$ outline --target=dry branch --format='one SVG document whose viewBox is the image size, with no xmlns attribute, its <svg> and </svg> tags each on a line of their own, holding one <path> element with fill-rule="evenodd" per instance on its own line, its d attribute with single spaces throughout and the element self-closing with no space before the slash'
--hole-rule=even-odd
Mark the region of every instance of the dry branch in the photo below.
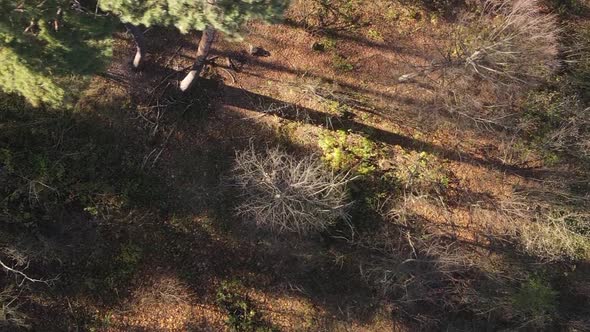
<svg viewBox="0 0 590 332">
<path fill-rule="evenodd" d="M 32 278 L 28 276 L 28 275 L 21 271 L 10 267 L 0 260 L 0 266 L 1 266 L 8 272 L 12 273 L 18 277 L 20 277 L 23 279 L 19 282 L 19 286 L 23 285 L 25 281 L 27 281 L 35 283 L 42 283 L 49 284 L 50 280 L 51 281 L 57 280 L 55 279 L 48 280 Z"/>
<path fill-rule="evenodd" d="M 442 61 L 436 62 L 422 70 L 400 76 L 398 80 L 403 83 L 418 77 L 427 75 L 435 71 L 453 68 L 462 68 L 468 70 L 464 74 L 474 73 L 478 76 L 498 83 L 517 82 L 526 84 L 532 83 L 551 72 L 557 67 L 558 43 L 559 30 L 556 17 L 550 14 L 543 13 L 537 0 L 488 0 L 483 4 L 482 14 L 471 23 L 472 19 L 466 19 L 466 24 L 468 28 L 457 35 L 453 55 Z"/>
<path fill-rule="evenodd" d="M 300 234 L 324 230 L 339 219 L 348 220 L 347 208 L 350 204 L 347 191 L 347 184 L 351 179 L 349 174 L 336 174 L 326 169 L 321 161 L 313 156 L 309 156 L 299 160 L 276 148 L 267 150 L 264 154 L 259 154 L 252 148 L 237 154 L 233 171 L 233 179 L 236 187 L 240 190 L 242 202 L 237 206 L 237 213 L 252 219 L 258 227 L 262 227 L 278 232 L 294 232 Z"/>
</svg>

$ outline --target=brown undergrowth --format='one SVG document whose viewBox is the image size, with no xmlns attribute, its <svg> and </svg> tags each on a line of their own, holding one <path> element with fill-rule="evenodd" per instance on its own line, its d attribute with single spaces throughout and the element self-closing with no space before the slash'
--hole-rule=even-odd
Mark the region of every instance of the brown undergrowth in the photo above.
<svg viewBox="0 0 590 332">
<path fill-rule="evenodd" d="M 14 307 L 26 313 L 33 329 L 51 325 L 56 330 L 207 330 L 364 331 L 399 330 L 559 329 L 587 327 L 588 281 L 588 167 L 583 141 L 562 134 L 574 127 L 577 137 L 587 136 L 583 94 L 561 86 L 563 80 L 584 91 L 579 78 L 586 74 L 580 58 L 563 68 L 558 78 L 519 87 L 519 93 L 502 112 L 513 112 L 509 122 L 496 123 L 448 109 L 451 94 L 445 94 L 442 71 L 423 70 L 445 59 L 456 45 L 457 29 L 481 28 L 481 20 L 465 21 L 456 9 L 445 13 L 443 4 L 343 0 L 335 1 L 294 1 L 284 24 L 265 26 L 252 21 L 242 42 L 216 41 L 213 60 L 199 86 L 188 97 L 177 93 L 176 84 L 193 57 L 197 36 L 155 29 L 146 32 L 150 51 L 144 72 L 130 72 L 126 62 L 133 51 L 127 36 L 117 34 L 114 61 L 107 74 L 97 78 L 82 97 L 68 124 L 46 132 L 48 163 L 68 169 L 82 165 L 91 171 L 95 162 L 105 172 L 73 174 L 77 181 L 45 183 L 47 177 L 34 179 L 73 195 L 55 194 L 41 184 L 23 180 L 16 185 L 34 189 L 66 208 L 47 214 L 69 220 L 58 234 L 40 227 L 38 235 L 48 244 L 67 243 L 66 249 L 41 262 L 38 273 L 61 276 L 56 289 L 34 284 L 28 298 Z M 293 163 L 315 156 L 327 172 L 354 174 L 355 179 L 347 185 L 352 201 L 349 220 L 334 218 L 305 235 L 281 234 L 255 227 L 235 213 L 241 193 L 225 185 L 235 166 L 236 150 L 257 153 L 278 146 L 288 153 Z M 452 86 L 469 88 L 452 92 L 481 105 L 498 96 L 494 87 L 472 78 Z M 11 118 L 1 123 L 8 129 L 34 128 L 13 137 L 33 137 L 39 128 L 33 114 L 29 119 Z M 85 131 L 91 138 L 80 161 L 69 154 Z M 247 44 L 260 45 L 270 53 L 269 58 L 246 55 Z M 399 82 L 399 76 L 422 70 L 411 82 Z M 229 56 L 240 68 L 225 65 Z M 472 10 L 462 5 L 460 12 Z"/>
</svg>

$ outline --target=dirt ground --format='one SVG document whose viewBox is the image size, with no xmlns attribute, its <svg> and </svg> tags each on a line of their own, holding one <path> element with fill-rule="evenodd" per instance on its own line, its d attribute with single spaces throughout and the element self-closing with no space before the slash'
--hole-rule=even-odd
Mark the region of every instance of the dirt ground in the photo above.
<svg viewBox="0 0 590 332">
<path fill-rule="evenodd" d="M 286 237 L 276 238 L 247 227 L 231 213 L 231 193 L 224 184 L 236 151 L 250 147 L 281 145 L 299 153 L 322 153 L 317 141 L 327 132 L 342 130 L 369 139 L 379 148 L 378 165 L 404 165 L 416 154 L 427 152 L 435 166 L 444 170 L 449 189 L 439 195 L 445 207 L 429 201 L 417 201 L 407 207 L 413 215 L 427 221 L 441 233 L 475 246 L 490 244 L 480 232 L 497 213 L 494 207 L 511 197 L 514 187 L 536 186 L 535 180 L 544 169 L 535 155 L 513 157 L 512 144 L 500 135 L 463 124 L 436 107 L 436 88 L 425 83 L 398 83 L 397 78 L 437 59 L 444 40 L 455 21 L 422 9 L 388 19 L 386 13 L 401 8 L 387 1 L 376 1 L 363 15 L 376 18 L 370 24 L 351 30 L 336 30 L 329 36 L 308 30 L 301 23 L 302 8 L 291 9 L 285 23 L 269 26 L 257 23 L 248 24 L 243 41 L 230 41 L 218 35 L 211 56 L 215 58 L 189 99 L 175 92 L 183 70 L 189 66 L 196 52 L 198 34 L 181 35 L 177 32 L 154 28 L 146 31 L 149 46 L 147 64 L 141 72 L 132 72 L 127 64 L 134 50 L 128 35 L 117 34 L 113 65 L 103 77 L 97 77 L 81 102 L 82 108 L 103 110 L 99 116 L 108 126 L 121 126 L 131 137 L 141 137 L 146 148 L 144 167 L 155 173 L 168 189 L 164 206 L 129 218 L 123 238 L 139 238 L 143 252 L 142 262 L 114 303 L 80 295 L 59 305 L 69 314 L 67 330 L 76 331 L 85 327 L 69 325 L 84 320 L 78 315 L 91 309 L 101 322 L 95 331 L 225 331 L 227 315 L 216 300 L 220 287 L 229 281 L 239 281 L 239 289 L 269 326 L 281 331 L 414 331 L 419 326 L 398 317 L 395 307 L 383 299 L 360 278 L 354 260 L 342 256 L 337 244 L 319 237 L 301 241 Z M 318 91 L 329 91 L 350 101 L 344 112 L 334 112 Z M 247 54 L 250 45 L 263 47 L 270 55 L 261 57 Z M 327 45 L 324 51 L 314 50 L 314 42 Z M 229 57 L 238 68 L 228 66 Z"/>
<path fill-rule="evenodd" d="M 212 52 L 221 64 L 226 56 L 246 58 L 243 67 L 237 72 L 219 67 L 212 68 L 217 86 L 210 89 L 218 96 L 209 101 L 214 105 L 208 110 L 194 110 L 198 123 L 180 124 L 172 133 L 157 166 L 166 172 L 166 180 L 186 197 L 179 197 L 190 221 L 188 239 L 154 239 L 152 243 L 168 243 L 165 249 L 175 256 L 179 250 L 178 264 L 190 265 L 196 279 L 187 284 L 174 275 L 175 266 L 171 261 L 147 263 L 122 310 L 106 311 L 102 315 L 110 315 L 108 330 L 182 330 L 190 327 L 196 330 L 215 331 L 224 329 L 224 315 L 215 304 L 213 291 L 224 278 L 241 280 L 247 287 L 247 294 L 273 326 L 285 331 L 314 330 L 352 330 L 356 331 L 407 330 L 403 323 L 394 321 L 380 304 L 367 302 L 361 285 L 339 285 L 347 289 L 324 289 L 325 294 L 310 296 L 291 280 L 288 260 L 301 258 L 267 255 L 254 238 L 246 242 L 228 238 L 222 234 L 201 234 L 211 218 L 208 204 L 216 194 L 217 180 L 236 149 L 245 148 L 252 141 L 269 143 L 277 140 L 276 133 L 294 123 L 298 126 L 290 138 L 293 143 L 313 150 L 320 130 L 330 129 L 328 118 L 334 127 L 375 134 L 370 137 L 392 151 L 390 158 L 394 162 L 396 148 L 408 151 L 430 150 L 453 174 L 453 185 L 466 202 L 459 202 L 443 214 L 426 206 L 418 206 L 416 211 L 429 220 L 454 227 L 469 227 L 471 218 L 470 209 L 473 200 L 489 200 L 506 195 L 518 177 L 499 170 L 482 153 L 487 143 L 467 132 L 460 133 L 452 128 L 425 128 L 422 119 L 428 118 L 429 91 L 418 86 L 395 84 L 396 77 L 425 60 L 428 35 L 402 35 L 393 27 L 378 27 L 386 40 L 378 42 L 370 41 L 361 33 L 343 33 L 336 47 L 354 64 L 354 70 L 342 73 L 332 67 L 332 54 L 313 51 L 311 45 L 321 38 L 290 24 L 273 25 L 251 24 L 243 42 L 227 42 L 219 35 Z M 156 87 L 168 71 L 178 71 L 189 66 L 196 49 L 197 37 L 172 35 L 163 38 L 155 30 L 147 33 L 153 51 L 151 60 L 164 67 L 158 70 L 148 67 L 138 74 L 127 71 L 125 62 L 111 71 L 121 76 L 141 105 L 145 102 L 145 92 Z M 335 86 L 341 91 L 361 94 L 366 102 L 364 109 L 354 109 L 345 121 L 325 111 L 322 105 L 298 86 L 315 83 Z M 255 57 L 245 54 L 249 44 L 258 45 L 271 52 L 269 57 Z M 117 51 L 121 59 L 127 59 L 132 52 L 130 43 L 126 40 Z M 294 105 L 302 120 L 290 110 L 284 115 L 271 109 L 282 105 Z M 416 22 L 420 29 L 431 30 L 445 23 Z M 319 288 L 333 288 L 337 280 L 319 280 Z M 341 274 L 337 266 L 320 267 L 336 275 Z M 239 228 L 230 226 L 236 237 L 240 237 Z M 167 297 L 161 288 L 174 292 Z M 171 220 L 159 220 L 152 223 L 169 223 Z M 461 236 L 472 237 L 467 230 Z"/>
</svg>

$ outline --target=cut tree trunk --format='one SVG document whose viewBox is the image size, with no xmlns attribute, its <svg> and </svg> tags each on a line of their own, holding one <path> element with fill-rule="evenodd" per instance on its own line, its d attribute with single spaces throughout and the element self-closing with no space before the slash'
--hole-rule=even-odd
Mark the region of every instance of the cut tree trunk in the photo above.
<svg viewBox="0 0 590 332">
<path fill-rule="evenodd" d="M 202 70 L 205 64 L 216 34 L 216 30 L 208 26 L 203 32 L 202 36 L 199 43 L 196 59 L 191 68 L 191 70 L 181 82 L 180 87 L 181 91 L 185 92 L 192 86 L 196 78 L 199 77 Z"/>
<path fill-rule="evenodd" d="M 132 62 L 134 69 L 139 69 L 142 64 L 145 57 L 145 39 L 144 35 L 142 31 L 138 26 L 127 23 L 125 26 L 132 35 L 134 39 L 136 46 L 136 53 Z"/>
</svg>

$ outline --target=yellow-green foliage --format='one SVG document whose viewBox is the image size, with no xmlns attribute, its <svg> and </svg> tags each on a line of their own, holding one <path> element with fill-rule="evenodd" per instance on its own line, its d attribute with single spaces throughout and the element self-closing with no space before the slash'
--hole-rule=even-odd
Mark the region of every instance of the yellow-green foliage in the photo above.
<svg viewBox="0 0 590 332">
<path fill-rule="evenodd" d="M 133 267 L 137 265 L 143 256 L 141 248 L 131 243 L 128 243 L 122 247 L 119 255 L 117 259 L 120 263 L 126 266 Z"/>
<path fill-rule="evenodd" d="M 326 111 L 332 114 L 341 115 L 346 112 L 350 112 L 351 108 L 347 105 L 335 100 L 326 100 L 328 101 L 324 102 L 324 107 Z"/>
<path fill-rule="evenodd" d="M 334 68 L 335 69 L 339 71 L 346 72 L 348 72 L 354 70 L 354 65 L 348 61 L 348 59 L 343 56 L 339 54 L 334 54 L 332 60 L 332 64 Z"/>
<path fill-rule="evenodd" d="M 99 4 L 103 10 L 115 13 L 123 21 L 138 25 L 142 24 L 146 26 L 174 26 L 184 33 L 193 30 L 203 30 L 207 25 L 231 35 L 235 35 L 243 24 L 250 19 L 261 19 L 269 22 L 278 19 L 289 4 L 289 0 L 255 0 L 241 1 L 229 0 L 205 1 L 183 0 L 149 0 L 145 1 L 127 0 L 102 0 Z"/>
<path fill-rule="evenodd" d="M 557 305 L 557 292 L 551 288 L 549 284 L 537 277 L 532 277 L 522 284 L 519 290 L 512 297 L 512 304 L 517 314 L 534 321 L 538 324 L 541 325 L 555 313 Z"/>
<path fill-rule="evenodd" d="M 363 10 L 366 0 L 296 0 L 289 16 L 307 29 L 324 32 L 350 30 L 355 30 L 364 24 L 363 19 Z"/>
<path fill-rule="evenodd" d="M 52 0 L 42 1 L 26 0 L 20 1 L 0 0 L 0 89 L 5 92 L 21 94 L 34 106 L 43 104 L 54 107 L 69 103 L 84 82 L 84 78 L 103 68 L 108 62 L 111 52 L 110 46 L 112 27 L 112 19 L 102 16 L 98 16 L 78 10 L 67 0 Z M 57 14 L 60 9 L 61 14 Z"/>
<path fill-rule="evenodd" d="M 321 44 L 324 45 L 326 50 L 332 50 L 336 48 L 337 44 L 337 40 L 331 37 L 326 37 L 322 38 Z"/>
<path fill-rule="evenodd" d="M 331 133 L 322 135 L 318 143 L 320 147 L 324 153 L 323 159 L 331 165 L 331 167 L 337 170 L 342 169 L 347 162 L 345 156 L 344 147 L 346 144 L 346 132 L 342 131 L 339 131 L 334 134 Z"/>
<path fill-rule="evenodd" d="M 259 332 L 274 331 L 274 329 L 261 319 L 260 315 L 248 297 L 243 294 L 243 286 L 235 281 L 228 282 L 224 280 L 216 291 L 216 303 L 227 313 L 226 324 L 232 331 L 255 331 Z"/>
<path fill-rule="evenodd" d="M 27 65 L 24 60 L 18 57 L 12 49 L 0 49 L 0 86 L 5 92 L 12 93 L 17 93 L 23 95 L 33 106 L 37 106 L 43 103 L 52 105 L 60 103 L 64 97 L 64 90 L 59 86 L 50 78 L 42 75 L 38 72 Z"/>
<path fill-rule="evenodd" d="M 360 174 L 367 174 L 373 172 L 376 168 L 372 162 L 376 155 L 375 146 L 373 142 L 367 138 L 360 136 L 354 137 L 345 131 L 340 130 L 335 132 L 328 132 L 321 135 L 318 144 L 323 152 L 323 160 L 330 164 L 333 169 L 338 170 L 349 169 L 354 168 Z"/>
<path fill-rule="evenodd" d="M 143 252 L 142 248 L 130 242 L 129 243 L 123 244 L 119 250 L 119 253 L 115 256 L 111 266 L 111 269 L 106 271 L 107 273 L 104 279 L 104 282 L 107 287 L 112 289 L 117 287 L 118 284 L 133 276 L 140 263 L 143 258 Z M 87 281 L 88 282 L 93 283 L 92 279 Z M 96 285 L 88 285 L 94 287 Z"/>
<path fill-rule="evenodd" d="M 397 164 L 395 175 L 407 189 L 418 191 L 423 191 L 427 192 L 433 190 L 445 189 L 449 184 L 449 178 L 445 169 L 438 161 L 436 157 L 426 152 L 419 152 L 402 150 L 397 156 L 396 160 Z"/>
<path fill-rule="evenodd" d="M 416 21 L 421 19 L 422 15 L 422 11 L 417 6 L 413 6 L 409 5 L 410 6 L 404 6 L 396 8 L 390 8 L 385 14 L 387 19 L 392 20 L 396 20 L 402 23 L 406 23 Z"/>
<path fill-rule="evenodd" d="M 382 42 L 384 39 L 382 33 L 375 29 L 370 28 L 367 33 L 367 37 L 372 40 Z"/>
</svg>

